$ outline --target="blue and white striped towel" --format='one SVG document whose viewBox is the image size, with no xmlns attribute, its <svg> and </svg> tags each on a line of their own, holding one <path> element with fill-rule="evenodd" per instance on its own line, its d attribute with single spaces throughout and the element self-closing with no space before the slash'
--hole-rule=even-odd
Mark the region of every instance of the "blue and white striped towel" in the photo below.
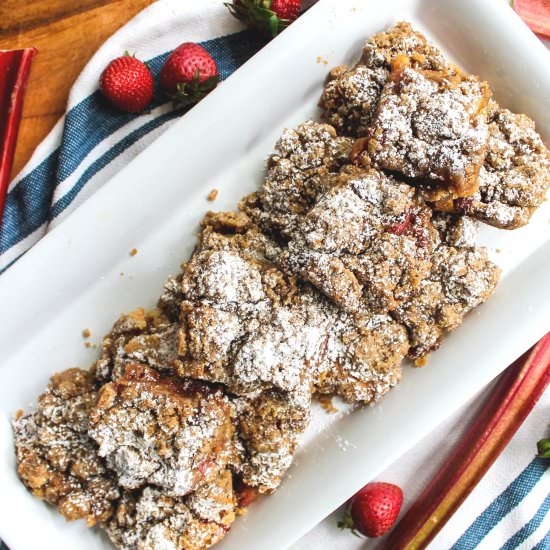
<svg viewBox="0 0 550 550">
<path fill-rule="evenodd" d="M 169 102 L 156 101 L 148 114 L 134 115 L 117 113 L 103 102 L 97 91 L 98 76 L 109 60 L 127 50 L 148 61 L 156 75 L 170 50 L 183 41 L 201 42 L 216 59 L 222 78 L 226 78 L 264 44 L 255 33 L 246 30 L 228 14 L 220 0 L 159 0 L 136 17 L 106 42 L 85 68 L 71 91 L 66 114 L 37 149 L 30 162 L 11 184 L 0 234 L 0 271 L 6 269 L 47 232 L 99 188 L 170 125 L 183 112 L 174 110 Z M 550 393 L 548 391 L 509 446 L 468 499 L 429 547 L 433 550 L 447 549 L 550 548 L 550 480 L 549 461 L 534 459 L 536 440 L 548 434 L 550 415 Z M 429 480 L 466 425 L 480 402 L 477 397 L 379 477 L 398 484 L 405 490 L 405 509 Z M 339 531 L 336 527 L 336 511 L 294 546 L 294 550 L 311 550 L 372 548 L 373 544 Z"/>
</svg>

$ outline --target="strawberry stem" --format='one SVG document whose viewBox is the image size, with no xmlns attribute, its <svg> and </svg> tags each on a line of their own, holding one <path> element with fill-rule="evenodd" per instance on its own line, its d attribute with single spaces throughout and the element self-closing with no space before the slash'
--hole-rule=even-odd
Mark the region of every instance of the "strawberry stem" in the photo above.
<svg viewBox="0 0 550 550">
<path fill-rule="evenodd" d="M 550 458 L 550 440 L 549 438 L 545 438 L 538 441 L 537 446 L 538 452 L 537 457 L 545 459 Z"/>
<path fill-rule="evenodd" d="M 342 529 L 350 529 L 353 531 L 355 528 L 352 516 L 351 515 L 351 504 L 349 504 L 346 508 L 344 515 L 341 520 L 337 523 L 338 528 Z"/>
<path fill-rule="evenodd" d="M 289 20 L 279 18 L 275 12 L 270 9 L 271 4 L 271 0 L 240 0 L 237 2 L 225 2 L 225 6 L 229 9 L 230 13 L 248 26 L 255 28 L 271 38 L 276 36 L 292 22 Z"/>
<path fill-rule="evenodd" d="M 217 75 L 202 82 L 200 82 L 200 72 L 198 67 L 191 83 L 183 82 L 177 83 L 177 91 L 173 94 L 168 94 L 174 101 L 177 107 L 182 107 L 197 103 L 212 91 L 219 84 L 219 76 Z"/>
</svg>

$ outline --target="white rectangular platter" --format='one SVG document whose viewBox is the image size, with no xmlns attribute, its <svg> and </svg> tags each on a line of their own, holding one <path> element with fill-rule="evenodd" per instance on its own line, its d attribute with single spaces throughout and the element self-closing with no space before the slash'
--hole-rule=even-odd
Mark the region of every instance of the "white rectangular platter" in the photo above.
<svg viewBox="0 0 550 550">
<path fill-rule="evenodd" d="M 505 3 L 499 0 L 322 0 L 177 123 L 19 261 L 0 277 L 1 330 L 0 337 L 0 535 L 13 550 L 110 548 L 105 538 L 79 524 L 68 524 L 50 508 L 30 496 L 15 476 L 10 420 L 15 409 L 28 408 L 46 384 L 51 373 L 73 366 L 88 367 L 98 353 L 83 346 L 81 330 L 88 327 L 96 344 L 122 311 L 154 304 L 168 274 L 174 274 L 193 247 L 198 221 L 211 204 L 204 198 L 213 187 L 221 191 L 215 209 L 233 209 L 239 197 L 260 185 L 264 161 L 282 130 L 317 115 L 315 106 L 329 66 L 354 62 L 366 37 L 399 20 L 410 20 L 459 64 L 490 82 L 501 104 L 532 116 L 547 143 L 550 139 L 550 55 Z M 546 332 L 550 327 L 550 209 L 547 204 L 537 212 L 530 226 L 511 233 L 485 228 L 482 237 L 494 252 L 494 260 L 505 269 L 497 293 L 450 336 L 424 369 L 405 368 L 404 381 L 375 407 L 333 417 L 318 415 L 288 476 L 277 493 L 253 505 L 220 546 L 226 549 L 285 549 L 464 403 Z M 129 251 L 136 246 L 140 254 L 130 258 Z"/>
</svg>

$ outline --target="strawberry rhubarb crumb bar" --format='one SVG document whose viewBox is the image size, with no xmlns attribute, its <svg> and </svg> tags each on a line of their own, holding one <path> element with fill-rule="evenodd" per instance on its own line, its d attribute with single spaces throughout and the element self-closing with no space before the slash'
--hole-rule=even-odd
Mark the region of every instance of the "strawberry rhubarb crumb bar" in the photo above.
<svg viewBox="0 0 550 550">
<path fill-rule="evenodd" d="M 504 229 L 514 229 L 527 224 L 533 213 L 544 200 L 550 183 L 550 154 L 536 130 L 534 122 L 525 115 L 513 113 L 499 106 L 495 101 L 491 101 L 489 108 L 489 138 L 487 156 L 484 164 L 479 173 L 479 191 L 468 200 L 441 200 L 434 203 L 434 208 L 471 216 L 491 225 Z"/>
<path fill-rule="evenodd" d="M 434 183 L 425 186 L 425 195 L 429 198 L 449 197 L 454 198 L 472 196 L 479 188 L 478 176 L 486 155 L 489 135 L 487 121 L 487 104 L 491 94 L 488 85 L 477 78 L 451 69 L 436 71 L 419 70 L 411 67 L 409 57 L 394 57 L 390 79 L 385 86 L 375 115 L 368 133 L 368 152 L 375 163 L 382 168 L 396 172 L 410 178 L 424 178 Z"/>
<path fill-rule="evenodd" d="M 207 484 L 203 485 L 192 493 L 184 497 L 169 496 L 162 490 L 152 485 L 138 491 L 125 491 L 117 506 L 113 517 L 105 527 L 106 531 L 114 545 L 121 550 L 149 550 L 170 549 L 203 550 L 219 542 L 229 530 L 236 516 L 237 504 L 233 488 L 232 474 L 230 470 L 224 470 Z"/>
<path fill-rule="evenodd" d="M 366 136 L 370 124 L 379 102 L 383 87 L 389 79 L 392 59 L 398 56 L 407 56 L 411 61 L 412 67 L 419 69 L 440 70 L 446 67 L 446 63 L 440 51 L 426 40 L 422 34 L 413 30 L 409 23 L 399 22 L 386 31 L 375 35 L 369 39 L 365 45 L 361 59 L 354 68 L 339 66 L 332 70 L 320 100 L 320 106 L 323 110 L 323 117 L 341 135 L 356 137 Z"/>
<path fill-rule="evenodd" d="M 127 366 L 124 376 L 103 386 L 100 391 L 98 401 L 91 411 L 89 433 L 99 446 L 99 453 L 118 477 L 119 485 L 126 489 L 137 489 L 147 484 L 158 486 L 169 496 L 184 496 L 216 477 L 230 463 L 236 463 L 238 459 L 234 444 L 234 422 L 235 412 L 231 403 L 220 391 L 200 383 L 187 381 L 174 377 L 162 377 L 156 370 L 136 364 Z"/>
<path fill-rule="evenodd" d="M 294 450 L 308 421 L 311 398 L 314 392 L 339 394 L 347 400 L 370 402 L 384 393 L 400 379 L 400 362 L 409 348 L 405 329 L 386 315 L 372 315 L 357 319 L 338 308 L 312 287 L 284 274 L 275 264 L 280 249 L 249 221 L 247 228 L 243 222 L 244 215 L 222 214 L 207 216 L 199 245 L 190 261 L 183 267 L 182 286 L 184 298 L 181 311 L 180 360 L 179 375 L 224 384 L 230 393 L 240 396 L 244 402 L 240 434 L 250 463 L 244 466 L 246 482 L 265 491 L 274 489 L 291 461 Z M 279 420 L 276 429 L 271 424 L 275 417 Z M 240 222 L 231 229 L 236 218 Z M 256 432 L 263 435 L 251 437 Z"/>
<path fill-rule="evenodd" d="M 437 215 L 434 222 L 438 228 L 439 239 L 431 255 L 431 271 L 422 281 L 412 296 L 395 310 L 392 315 L 406 326 L 409 334 L 410 344 L 409 356 L 421 364 L 429 353 L 438 349 L 445 334 L 459 326 L 467 313 L 487 300 L 496 288 L 500 275 L 500 269 L 488 259 L 486 248 L 475 246 L 477 234 L 476 222 L 470 219 L 441 215 Z"/>
<path fill-rule="evenodd" d="M 364 170 L 348 165 L 337 176 L 333 176 L 329 189 L 304 216 L 280 261 L 285 268 L 309 281 L 344 310 L 353 313 L 387 313 L 407 299 L 430 270 L 429 258 L 435 231 L 430 222 L 431 212 L 417 197 L 413 188 L 374 168 Z"/>
<path fill-rule="evenodd" d="M 111 516 L 120 493 L 116 478 L 99 455 L 97 445 L 88 435 L 89 413 L 97 400 L 98 386 L 90 372 L 77 369 L 69 369 L 52 377 L 46 390 L 40 397 L 35 411 L 17 415 L 13 423 L 18 476 L 35 496 L 57 507 L 62 515 L 68 520 L 85 519 L 88 526 L 105 523 Z"/>
<path fill-rule="evenodd" d="M 239 206 L 261 229 L 276 237 L 288 238 L 295 228 L 297 220 L 309 209 L 318 196 L 327 190 L 326 174 L 338 172 L 341 167 L 348 162 L 353 142 L 351 138 L 337 136 L 334 128 L 330 125 L 309 121 L 293 129 L 286 129 L 277 143 L 275 152 L 268 158 L 266 176 L 261 193 L 253 193 L 243 198 Z"/>
</svg>

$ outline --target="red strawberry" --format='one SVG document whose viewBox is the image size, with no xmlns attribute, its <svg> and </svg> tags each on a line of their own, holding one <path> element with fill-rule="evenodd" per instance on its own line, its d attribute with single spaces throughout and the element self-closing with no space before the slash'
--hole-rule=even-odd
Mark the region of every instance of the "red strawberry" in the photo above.
<svg viewBox="0 0 550 550">
<path fill-rule="evenodd" d="M 127 54 L 111 61 L 104 70 L 100 78 L 100 89 L 104 97 L 116 107 L 124 111 L 133 113 L 143 111 L 149 104 L 153 96 L 154 86 L 153 76 L 145 63 Z"/>
<path fill-rule="evenodd" d="M 270 8 L 279 18 L 284 20 L 293 21 L 299 17 L 301 4 L 300 0 L 272 0 L 271 3 Z"/>
<path fill-rule="evenodd" d="M 160 81 L 163 89 L 173 97 L 178 103 L 185 104 L 195 103 L 201 99 L 217 86 L 219 79 L 219 74 L 215 61 L 205 49 L 198 44 L 190 43 L 183 43 L 173 51 L 167 59 L 160 73 Z"/>
<path fill-rule="evenodd" d="M 271 37 L 275 36 L 285 28 L 300 15 L 300 0 L 233 0 L 232 4 L 227 1 L 226 5 L 232 14 L 249 26 L 256 28 Z"/>
<path fill-rule="evenodd" d="M 342 521 L 337 524 L 341 528 L 350 528 L 354 533 L 358 532 L 368 537 L 378 537 L 383 535 L 391 529 L 401 509 L 403 498 L 402 490 L 394 484 L 379 482 L 374 482 L 366 485 L 350 499 L 347 511 Z"/>
</svg>

